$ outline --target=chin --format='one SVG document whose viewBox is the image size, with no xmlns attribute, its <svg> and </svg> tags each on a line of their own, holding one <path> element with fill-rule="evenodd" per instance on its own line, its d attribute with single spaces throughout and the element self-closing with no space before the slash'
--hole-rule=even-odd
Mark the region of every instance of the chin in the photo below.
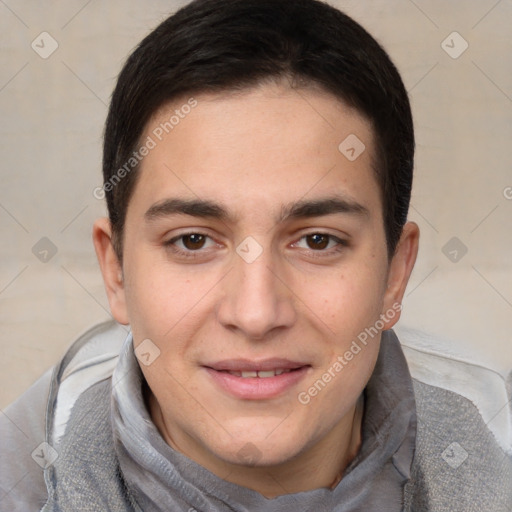
<svg viewBox="0 0 512 512">
<path fill-rule="evenodd" d="M 215 455 L 228 463 L 251 467 L 263 467 L 276 466 L 285 463 L 295 457 L 299 453 L 300 449 L 298 442 L 292 442 L 292 438 L 288 435 L 283 439 L 269 441 L 263 434 L 261 437 L 247 436 L 243 439 L 229 439 L 229 446 L 221 447 L 216 451 Z"/>
</svg>

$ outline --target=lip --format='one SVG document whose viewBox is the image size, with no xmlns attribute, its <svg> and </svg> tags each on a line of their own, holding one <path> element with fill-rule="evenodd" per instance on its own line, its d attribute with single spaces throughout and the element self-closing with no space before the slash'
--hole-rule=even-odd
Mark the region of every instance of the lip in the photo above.
<svg viewBox="0 0 512 512">
<path fill-rule="evenodd" d="M 202 366 L 216 385 L 223 391 L 238 399 L 251 400 L 266 400 L 274 398 L 286 393 L 305 377 L 311 366 L 307 364 L 283 359 L 269 359 L 257 362 L 242 359 L 221 361 Z M 291 371 L 270 377 L 253 377 L 245 378 L 227 373 L 231 371 L 268 371 L 275 369 L 283 369 Z"/>
<path fill-rule="evenodd" d="M 283 369 L 296 369 L 304 366 L 308 366 L 308 363 L 281 358 L 270 358 L 259 361 L 255 361 L 247 359 L 232 359 L 213 362 L 214 363 L 204 364 L 203 366 L 211 368 L 217 371 L 267 371 L 280 368 Z"/>
</svg>

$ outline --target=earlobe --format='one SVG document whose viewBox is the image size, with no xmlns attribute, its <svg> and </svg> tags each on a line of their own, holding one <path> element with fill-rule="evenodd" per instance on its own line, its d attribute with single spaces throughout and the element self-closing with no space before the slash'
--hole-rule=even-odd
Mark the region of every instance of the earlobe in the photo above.
<svg viewBox="0 0 512 512">
<path fill-rule="evenodd" d="M 417 257 L 419 242 L 419 229 L 416 223 L 412 222 L 407 222 L 404 226 L 401 236 L 394 255 L 391 261 L 388 274 L 387 287 L 385 294 L 383 303 L 384 309 L 382 313 L 385 323 L 384 330 L 392 328 L 400 318 L 400 312 L 404 294 Z M 386 315 L 386 313 L 392 310 L 396 312 L 391 315 Z"/>
<path fill-rule="evenodd" d="M 102 274 L 106 292 L 112 314 L 118 322 L 125 325 L 129 324 L 126 302 L 122 268 L 112 243 L 112 234 L 110 222 L 107 218 L 100 218 L 95 221 L 92 234 L 94 246 Z"/>
</svg>

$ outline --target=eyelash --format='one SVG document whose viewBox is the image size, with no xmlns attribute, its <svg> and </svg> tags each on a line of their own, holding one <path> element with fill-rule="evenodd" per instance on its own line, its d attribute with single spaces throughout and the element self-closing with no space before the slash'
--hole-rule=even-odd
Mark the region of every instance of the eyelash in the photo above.
<svg viewBox="0 0 512 512">
<path fill-rule="evenodd" d="M 326 249 L 309 249 L 310 255 L 313 258 L 325 258 L 341 252 L 349 246 L 348 241 L 339 238 L 329 233 L 317 232 L 312 232 L 304 235 L 298 240 L 300 241 L 309 236 L 318 235 L 326 236 L 330 239 L 328 240 L 337 242 L 337 244 L 334 248 Z M 164 243 L 165 246 L 180 257 L 192 259 L 200 257 L 205 254 L 201 249 L 195 250 L 184 250 L 177 247 L 175 243 L 186 236 L 195 235 L 199 235 L 211 239 L 211 238 L 208 234 L 198 231 L 190 231 L 192 232 L 183 233 L 175 237 Z"/>
</svg>

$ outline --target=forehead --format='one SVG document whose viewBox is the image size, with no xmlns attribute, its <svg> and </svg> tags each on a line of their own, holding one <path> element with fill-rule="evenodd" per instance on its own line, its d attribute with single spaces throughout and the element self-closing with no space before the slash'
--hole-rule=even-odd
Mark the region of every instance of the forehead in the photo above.
<svg viewBox="0 0 512 512">
<path fill-rule="evenodd" d="M 370 210 L 378 209 L 380 196 L 374 173 L 374 143 L 371 125 L 364 117 L 330 94 L 315 89 L 293 89 L 283 84 L 266 84 L 239 93 L 201 94 L 190 97 L 186 96 L 165 105 L 154 114 L 146 126 L 141 142 L 151 141 L 152 150 L 143 159 L 133 201 L 148 206 L 171 197 L 181 196 L 190 199 L 214 199 L 237 218 L 267 214 L 276 220 L 283 207 L 301 199 L 340 194 Z"/>
</svg>

